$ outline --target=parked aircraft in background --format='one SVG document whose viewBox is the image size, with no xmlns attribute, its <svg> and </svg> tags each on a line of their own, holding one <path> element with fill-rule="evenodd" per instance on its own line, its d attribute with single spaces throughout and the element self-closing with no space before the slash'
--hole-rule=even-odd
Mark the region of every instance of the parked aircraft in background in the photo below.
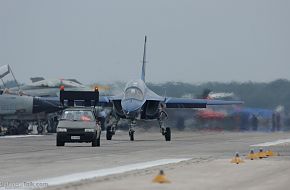
<svg viewBox="0 0 290 190">
<path fill-rule="evenodd" d="M 31 121 L 37 121 L 41 122 L 41 121 L 46 119 L 50 113 L 54 113 L 60 111 L 59 102 L 55 101 L 54 102 L 45 100 L 45 99 L 38 97 L 23 96 L 6 94 L 0 94 L 0 120 L 1 126 L 6 126 L 8 134 L 26 134 L 29 125 L 28 122 Z M 43 127 L 42 123 L 39 123 L 38 130 L 41 130 L 40 127 Z"/>
<path fill-rule="evenodd" d="M 54 79 L 48 80 L 41 77 L 37 77 L 35 78 L 31 78 L 32 83 L 18 87 L 11 88 L 10 87 L 9 92 L 13 93 L 17 93 L 19 91 L 23 94 L 25 95 L 43 97 L 58 97 L 59 95 L 59 90 L 61 86 L 65 87 L 68 90 L 83 91 L 92 90 L 89 87 L 82 84 L 76 80 L 74 79 Z"/>
<path fill-rule="evenodd" d="M 1 90 L 0 101 L 0 114 L 1 126 L 7 129 L 7 134 L 22 134 L 26 133 L 29 125 L 29 123 L 33 122 L 37 124 L 37 129 L 39 133 L 43 132 L 45 126 L 47 125 L 48 132 L 53 132 L 56 127 L 57 123 L 57 111 L 59 111 L 59 101 L 46 98 L 47 97 L 41 97 L 35 96 L 44 91 L 35 87 L 33 92 L 39 93 L 35 94 L 27 95 L 21 91 L 21 87 L 18 83 L 9 65 L 5 65 L 0 67 L 0 78 L 3 83 L 3 89 Z M 9 88 L 5 83 L 3 78 L 9 74 L 12 74 L 14 81 L 18 86 L 14 88 Z M 49 88 L 50 92 L 55 91 L 57 89 Z M 59 93 L 59 86 L 56 91 Z M 42 83 L 43 89 L 45 83 Z M 38 84 L 39 88 L 42 84 Z"/>
</svg>

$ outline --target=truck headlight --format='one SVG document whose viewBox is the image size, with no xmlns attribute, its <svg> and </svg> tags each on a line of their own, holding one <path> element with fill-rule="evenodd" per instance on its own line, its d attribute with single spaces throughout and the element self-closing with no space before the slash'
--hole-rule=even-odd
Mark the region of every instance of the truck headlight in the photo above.
<svg viewBox="0 0 290 190">
<path fill-rule="evenodd" d="M 95 130 L 93 129 L 85 129 L 85 132 L 95 132 Z"/>
<path fill-rule="evenodd" d="M 67 129 L 65 128 L 57 128 L 57 132 L 67 132 Z"/>
</svg>

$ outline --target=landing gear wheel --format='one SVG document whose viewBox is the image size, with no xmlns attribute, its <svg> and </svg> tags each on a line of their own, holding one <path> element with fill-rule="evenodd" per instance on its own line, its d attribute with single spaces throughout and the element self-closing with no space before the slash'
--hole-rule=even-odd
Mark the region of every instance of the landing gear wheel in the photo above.
<svg viewBox="0 0 290 190">
<path fill-rule="evenodd" d="M 7 131 L 7 134 L 10 135 L 17 135 L 17 128 L 14 126 L 10 126 Z"/>
<path fill-rule="evenodd" d="M 164 133 L 165 139 L 167 141 L 171 141 L 171 130 L 168 126 L 165 131 L 165 135 Z"/>
<path fill-rule="evenodd" d="M 130 141 L 134 141 L 134 131 L 129 131 L 129 133 Z"/>
<path fill-rule="evenodd" d="M 15 133 L 20 134 L 28 134 L 28 128 L 27 130 L 28 126 L 24 124 L 20 124 L 17 129 L 17 132 Z"/>
<path fill-rule="evenodd" d="M 99 134 L 99 135 L 96 140 L 96 146 L 99 147 L 100 147 L 100 143 L 101 135 L 101 128 Z"/>
<path fill-rule="evenodd" d="M 38 134 L 42 134 L 43 132 L 43 126 L 38 126 L 37 129 Z"/>
<path fill-rule="evenodd" d="M 92 147 L 99 147 L 100 145 L 100 137 L 96 138 L 98 137 L 95 137 L 92 142 Z"/>
<path fill-rule="evenodd" d="M 106 136 L 107 141 L 108 140 L 112 140 L 112 137 L 113 135 L 111 131 L 111 127 L 107 127 Z"/>
</svg>

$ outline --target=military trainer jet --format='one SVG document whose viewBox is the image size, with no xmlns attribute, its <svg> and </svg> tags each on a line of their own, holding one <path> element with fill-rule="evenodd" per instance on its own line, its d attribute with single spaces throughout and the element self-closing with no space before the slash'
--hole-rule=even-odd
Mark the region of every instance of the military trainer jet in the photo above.
<svg viewBox="0 0 290 190">
<path fill-rule="evenodd" d="M 165 127 L 164 122 L 167 117 L 167 114 L 164 109 L 167 108 L 205 108 L 209 105 L 222 105 L 241 104 L 244 102 L 238 101 L 224 101 L 220 100 L 198 99 L 183 98 L 163 97 L 158 95 L 151 90 L 146 86 L 145 80 L 146 58 L 146 46 L 147 38 L 145 35 L 144 51 L 143 56 L 141 77 L 139 79 L 128 82 L 123 93 L 117 96 L 112 96 L 108 97 L 104 96 L 100 96 L 99 103 L 112 106 L 113 110 L 111 114 L 112 121 L 112 125 L 107 127 L 107 132 L 106 136 L 107 140 L 111 140 L 113 135 L 115 134 L 117 124 L 120 119 L 126 119 L 130 121 L 129 134 L 130 140 L 133 141 L 134 139 L 134 128 L 137 120 L 158 120 L 161 134 L 165 137 L 166 142 L 171 140 L 171 131 L 169 127 Z"/>
</svg>

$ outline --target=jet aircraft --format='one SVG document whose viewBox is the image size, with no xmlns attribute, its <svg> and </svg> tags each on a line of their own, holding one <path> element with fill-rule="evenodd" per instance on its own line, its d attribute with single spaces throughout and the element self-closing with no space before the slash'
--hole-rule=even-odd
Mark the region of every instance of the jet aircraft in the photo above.
<svg viewBox="0 0 290 190">
<path fill-rule="evenodd" d="M 168 115 L 165 111 L 165 108 L 205 108 L 209 105 L 223 105 L 242 104 L 242 101 L 224 101 L 220 100 L 198 99 L 181 98 L 165 97 L 160 96 L 155 93 L 146 86 L 145 76 L 146 64 L 146 49 L 147 37 L 145 36 L 144 48 L 142 66 L 142 70 L 140 79 L 134 80 L 128 82 L 123 93 L 119 95 L 115 96 L 100 96 L 99 102 L 104 105 L 109 105 L 113 107 L 111 115 L 111 119 L 113 124 L 107 127 L 107 131 L 106 136 L 107 140 L 111 140 L 113 135 L 115 135 L 117 125 L 120 119 L 126 119 L 130 121 L 129 132 L 130 141 L 134 141 L 134 128 L 137 120 L 156 120 L 159 122 L 160 130 L 161 134 L 164 136 L 166 141 L 171 141 L 171 131 L 169 127 L 165 127 L 164 122 Z"/>
<path fill-rule="evenodd" d="M 11 69 L 10 65 L 4 65 L 0 67 L 0 78 L 3 84 L 3 88 L 0 92 L 0 120 L 1 126 L 7 128 L 8 134 L 22 134 L 26 133 L 29 123 L 36 121 L 38 126 L 37 129 L 40 134 L 44 129 L 44 125 L 48 124 L 47 127 L 48 132 L 52 132 L 55 127 L 56 129 L 57 121 L 57 111 L 59 111 L 59 101 L 47 98 L 48 97 L 31 97 L 34 96 L 40 96 L 48 93 L 53 94 L 59 93 L 59 87 L 53 89 L 53 82 L 44 80 L 40 81 L 30 88 L 26 86 L 25 90 L 28 89 L 33 90 L 27 92 L 32 92 L 32 94 L 28 94 L 22 91 Z M 16 82 L 17 87 L 13 88 L 8 88 L 3 79 L 3 78 L 9 74 L 12 74 L 15 84 Z M 75 84 L 72 82 L 67 84 Z M 81 85 L 75 85 L 78 87 Z"/>
<path fill-rule="evenodd" d="M 32 83 L 30 84 L 25 85 L 17 87 L 11 88 L 10 87 L 9 92 L 13 93 L 17 93 L 19 92 L 25 95 L 41 97 L 59 97 L 59 90 L 61 86 L 65 87 L 67 89 L 65 90 L 84 91 L 90 90 L 92 89 L 88 87 L 84 85 L 83 85 L 74 79 L 50 79 L 52 80 L 45 79 L 41 77 L 33 78 L 31 78 Z"/>
<path fill-rule="evenodd" d="M 46 99 L 39 97 L 22 96 L 16 95 L 4 94 L 0 94 L 0 120 L 1 126 L 6 126 L 8 134 L 25 134 L 28 127 L 28 121 L 41 120 L 45 120 L 48 114 L 60 111 L 60 106 L 59 101 L 46 100 Z M 38 128 L 43 126 L 39 125 Z"/>
</svg>

